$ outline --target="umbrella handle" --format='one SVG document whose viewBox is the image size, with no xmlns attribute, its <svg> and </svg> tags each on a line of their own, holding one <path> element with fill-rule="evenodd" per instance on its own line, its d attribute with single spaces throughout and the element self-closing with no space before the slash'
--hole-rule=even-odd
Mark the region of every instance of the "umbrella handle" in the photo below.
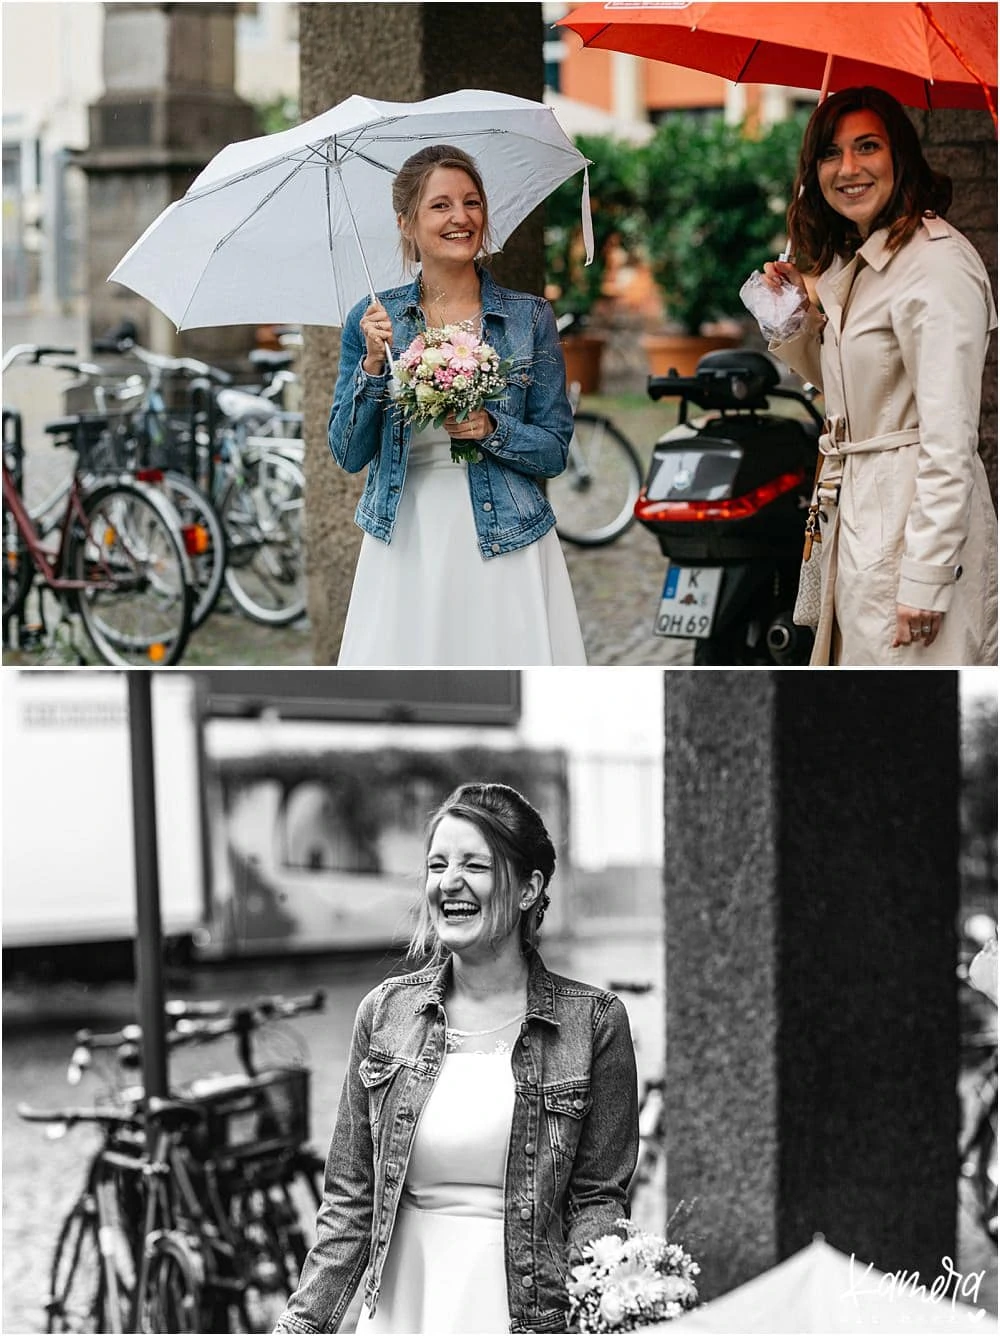
<svg viewBox="0 0 1000 1336">
<path fill-rule="evenodd" d="M 349 196 L 343 181 L 339 161 L 327 165 L 333 167 L 340 183 L 352 229 L 367 282 L 372 303 L 378 301 L 372 277 L 364 251 L 362 242 L 351 205 Z M 387 360 L 390 374 L 394 374 L 394 363 L 389 342 L 384 342 L 383 346 Z"/>
</svg>

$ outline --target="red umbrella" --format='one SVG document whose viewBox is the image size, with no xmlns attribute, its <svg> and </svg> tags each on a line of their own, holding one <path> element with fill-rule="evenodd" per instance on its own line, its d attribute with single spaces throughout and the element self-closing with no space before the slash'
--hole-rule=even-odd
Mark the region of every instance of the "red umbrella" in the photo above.
<svg viewBox="0 0 1000 1336">
<path fill-rule="evenodd" d="M 867 83 L 891 92 L 902 103 L 911 107 L 989 109 L 996 125 L 997 11 L 996 3 L 856 3 L 852 0 L 810 3 L 742 3 L 738 0 L 699 3 L 682 0 L 612 0 L 580 6 L 559 22 L 578 34 L 588 46 L 625 52 L 712 73 L 733 81 L 819 89 L 824 93 Z"/>
</svg>

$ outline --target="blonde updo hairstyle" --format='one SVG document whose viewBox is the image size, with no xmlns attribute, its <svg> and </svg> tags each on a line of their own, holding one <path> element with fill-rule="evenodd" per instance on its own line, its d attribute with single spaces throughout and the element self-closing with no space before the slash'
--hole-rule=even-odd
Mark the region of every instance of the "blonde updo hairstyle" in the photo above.
<svg viewBox="0 0 1000 1336">
<path fill-rule="evenodd" d="M 539 813 L 519 792 L 501 783 L 470 783 L 459 786 L 430 817 L 425 834 L 425 861 L 439 823 L 446 815 L 469 821 L 480 832 L 490 851 L 495 881 L 495 891 L 485 910 L 490 940 L 500 940 L 519 926 L 522 952 L 526 953 L 536 948 L 539 929 L 550 900 L 547 889 L 555 869 L 556 855 L 553 843 Z M 445 954 L 434 927 L 426 896 L 422 898 L 407 955 L 411 957 L 443 959 Z M 541 892 L 527 910 L 520 909 L 520 898 L 526 883 L 536 870 L 542 876 Z"/>
<path fill-rule="evenodd" d="M 412 237 L 407 235 L 406 229 L 412 230 L 429 175 L 438 167 L 461 170 L 469 176 L 481 198 L 483 209 L 483 256 L 492 249 L 489 226 L 488 203 L 481 175 L 474 159 L 462 149 L 446 144 L 425 146 L 405 160 L 394 178 L 392 189 L 392 205 L 400 224 L 400 245 L 404 262 L 410 268 L 416 267 L 420 260 L 419 251 Z"/>
</svg>

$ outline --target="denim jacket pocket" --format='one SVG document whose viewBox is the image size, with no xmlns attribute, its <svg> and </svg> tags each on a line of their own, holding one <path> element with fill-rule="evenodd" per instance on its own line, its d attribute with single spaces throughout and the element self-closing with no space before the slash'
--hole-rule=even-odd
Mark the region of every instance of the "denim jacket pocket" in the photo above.
<svg viewBox="0 0 1000 1336">
<path fill-rule="evenodd" d="M 358 1070 L 361 1081 L 368 1092 L 369 1100 L 369 1114 L 372 1142 L 377 1153 L 379 1141 L 379 1131 L 383 1110 L 393 1077 L 398 1073 L 402 1063 L 377 1056 L 370 1055 L 361 1060 Z"/>
<path fill-rule="evenodd" d="M 497 401 L 497 408 L 512 417 L 523 418 L 526 397 L 533 378 L 528 364 L 520 364 L 511 368 L 507 375 L 505 394 Z"/>
<path fill-rule="evenodd" d="M 554 1151 L 564 1158 L 573 1159 L 584 1121 L 592 1106 L 589 1081 L 566 1082 L 543 1088 L 543 1097 L 550 1140 Z"/>
</svg>

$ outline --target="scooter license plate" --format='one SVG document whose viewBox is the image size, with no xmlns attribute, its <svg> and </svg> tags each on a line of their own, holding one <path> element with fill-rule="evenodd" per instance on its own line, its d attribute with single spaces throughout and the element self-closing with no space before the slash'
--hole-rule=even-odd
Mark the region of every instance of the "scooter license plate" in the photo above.
<svg viewBox="0 0 1000 1336">
<path fill-rule="evenodd" d="M 710 568 L 688 567 L 671 564 L 668 568 L 659 608 L 654 625 L 654 634 L 662 637 L 691 639 L 706 638 L 711 634 L 723 573 L 720 567 Z"/>
</svg>

